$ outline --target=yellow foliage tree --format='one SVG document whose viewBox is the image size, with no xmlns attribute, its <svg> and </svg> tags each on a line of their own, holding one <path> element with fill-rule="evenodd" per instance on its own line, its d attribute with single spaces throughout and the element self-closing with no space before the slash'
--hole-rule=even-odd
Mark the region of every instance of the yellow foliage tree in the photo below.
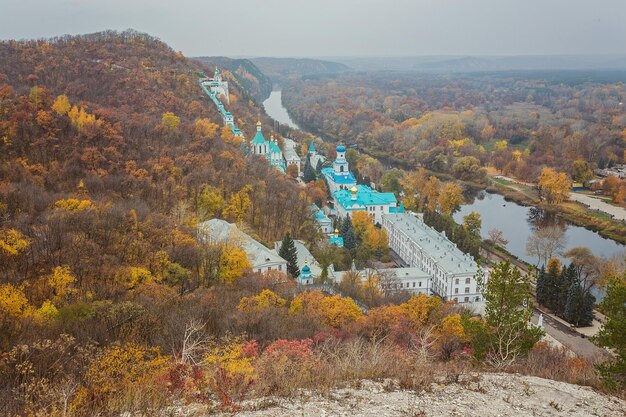
<svg viewBox="0 0 626 417">
<path fill-rule="evenodd" d="M 407 174 L 399 181 L 404 191 L 404 198 L 403 203 L 408 210 L 417 210 L 417 196 L 425 186 L 429 178 L 428 173 L 424 168 L 420 168 L 418 171 L 414 171 Z"/>
<path fill-rule="evenodd" d="M 236 279 L 241 277 L 248 270 L 252 267 L 248 259 L 246 252 L 234 244 L 230 243 L 225 245 L 220 258 L 219 277 L 222 282 L 229 283 L 233 283 Z"/>
<path fill-rule="evenodd" d="M 96 124 L 96 119 L 95 115 L 87 113 L 83 107 L 78 108 L 75 104 L 68 113 L 68 116 L 72 124 L 80 133 L 84 133 L 87 128 L 91 126 Z"/>
<path fill-rule="evenodd" d="M 35 108 L 40 108 L 43 102 L 43 94 L 42 94 L 44 90 L 41 87 L 37 86 L 33 86 L 30 90 L 29 95 L 29 99 Z"/>
<path fill-rule="evenodd" d="M 239 338 L 229 343 L 216 346 L 207 352 L 203 359 L 203 363 L 211 368 L 210 379 L 211 385 L 215 386 L 224 380 L 234 380 L 246 385 L 252 382 L 256 377 L 255 369 L 253 364 L 255 357 L 251 355 L 246 354 L 243 343 Z"/>
<path fill-rule="evenodd" d="M 420 294 L 412 296 L 406 303 L 400 305 L 402 311 L 414 328 L 421 328 L 428 320 L 433 312 L 437 309 L 442 306 L 443 303 L 439 297 L 425 295 L 420 293 Z"/>
<path fill-rule="evenodd" d="M 368 250 L 374 253 L 378 253 L 383 254 L 388 252 L 388 237 L 387 232 L 383 229 L 378 228 L 372 225 L 372 226 L 368 228 L 364 236 L 363 242 Z"/>
<path fill-rule="evenodd" d="M 568 198 L 571 186 L 571 182 L 566 173 L 558 172 L 551 168 L 545 167 L 542 171 L 538 179 L 538 184 L 541 190 L 541 194 L 546 200 L 548 204 L 559 204 Z"/>
<path fill-rule="evenodd" d="M 3 320 L 2 319 L 7 317 L 15 319 L 26 317 L 32 313 L 32 308 L 29 303 L 27 298 L 22 289 L 14 286 L 11 284 L 2 284 L 0 287 L 0 324 Z"/>
<path fill-rule="evenodd" d="M 27 248 L 28 248 L 30 244 L 28 238 L 23 235 L 22 233 L 17 230 L 13 229 L 0 229 L 0 255 L 4 255 L 12 257 L 17 256 Z"/>
<path fill-rule="evenodd" d="M 85 199 L 81 200 L 73 198 L 63 200 L 59 200 L 55 202 L 54 207 L 56 209 L 72 212 L 80 211 L 94 208 L 93 203 L 89 200 Z"/>
<path fill-rule="evenodd" d="M 441 321 L 440 332 L 443 336 L 454 337 L 461 339 L 465 339 L 465 333 L 460 314 L 451 314 L 444 317 Z"/>
<path fill-rule="evenodd" d="M 290 314 L 304 314 L 316 320 L 327 326 L 338 328 L 342 327 L 359 319 L 363 314 L 361 310 L 351 298 L 338 295 L 332 296 L 326 296 L 320 292 L 306 292 L 295 297 L 290 306 Z"/>
<path fill-rule="evenodd" d="M 198 119 L 194 124 L 194 134 L 200 137 L 205 138 L 211 138 L 215 136 L 219 128 L 217 124 L 211 122 L 209 119 L 204 118 L 202 119 Z"/>
<path fill-rule="evenodd" d="M 70 111 L 71 105 L 67 96 L 65 95 L 59 95 L 55 100 L 52 106 L 52 110 L 53 110 L 59 115 L 65 115 Z"/>
<path fill-rule="evenodd" d="M 46 322 L 50 322 L 54 320 L 58 315 L 58 310 L 54 304 L 49 300 L 45 300 L 40 308 L 35 312 L 35 316 L 39 321 Z"/>
<path fill-rule="evenodd" d="M 180 123 L 180 118 L 173 113 L 171 112 L 165 112 L 162 116 L 161 122 L 161 126 L 171 131 L 176 131 Z"/>
<path fill-rule="evenodd" d="M 54 269 L 52 274 L 48 277 L 48 284 L 53 292 L 55 301 L 60 302 L 64 301 L 66 297 L 76 292 L 76 290 L 71 285 L 75 283 L 76 279 L 68 266 L 56 266 Z"/>
<path fill-rule="evenodd" d="M 493 150 L 496 151 L 501 151 L 506 150 L 508 146 L 508 142 L 506 140 L 502 139 L 503 140 L 496 141 L 493 146 Z"/>
<path fill-rule="evenodd" d="M 462 190 L 459 184 L 453 183 L 447 183 L 442 189 L 439 195 L 438 200 L 439 207 L 441 214 L 446 215 L 451 215 L 458 205 L 459 206 L 463 201 L 462 194 Z"/>
<path fill-rule="evenodd" d="M 228 205 L 226 207 L 224 211 L 224 215 L 230 220 L 238 223 L 243 221 L 251 205 L 251 200 L 248 194 L 252 191 L 252 187 L 250 185 L 246 185 L 239 191 L 231 195 L 228 201 Z"/>
<path fill-rule="evenodd" d="M 128 289 L 132 289 L 143 283 L 149 282 L 153 281 L 153 277 L 150 271 L 142 267 L 129 267 L 123 269 L 116 274 L 116 281 L 121 284 Z"/>
<path fill-rule="evenodd" d="M 366 211 L 356 211 L 351 217 L 352 227 L 353 225 L 353 230 L 355 234 L 358 239 L 363 239 L 368 230 L 373 227 L 372 219 L 367 213 Z"/>
<path fill-rule="evenodd" d="M 214 187 L 204 186 L 198 198 L 197 206 L 199 215 L 201 219 L 210 219 L 220 214 L 225 207 L 226 203 L 221 191 Z"/>
<path fill-rule="evenodd" d="M 338 295 L 335 295 L 331 297 L 324 297 L 321 301 L 322 323 L 329 326 L 337 328 L 342 327 L 359 319 L 364 314 L 351 298 Z"/>
<path fill-rule="evenodd" d="M 239 144 L 241 143 L 241 139 L 233 134 L 232 130 L 231 130 L 230 126 L 226 125 L 222 127 L 221 132 L 221 137 L 224 142 L 231 144 Z"/>
<path fill-rule="evenodd" d="M 425 206 L 431 211 L 435 211 L 437 207 L 438 202 L 438 198 L 440 191 L 440 182 L 435 176 L 430 176 L 424 187 L 420 192 L 419 200 L 420 208 Z"/>
<path fill-rule="evenodd" d="M 284 307 L 287 301 L 270 290 L 266 289 L 256 296 L 250 297 L 243 297 L 240 301 L 237 308 L 242 311 L 250 311 L 261 310 L 270 307 Z"/>
<path fill-rule="evenodd" d="M 114 345 L 105 349 L 101 356 L 93 361 L 86 373 L 86 389 L 94 402 L 103 402 L 113 396 L 120 396 L 128 394 L 127 390 L 133 391 L 134 387 L 141 387 L 144 392 L 146 387 L 156 383 L 158 377 L 164 373 L 170 360 L 168 356 L 162 356 L 158 347 L 148 347 L 133 343 L 127 343 L 123 345 Z M 77 403 L 89 401 L 84 390 L 80 391 L 73 406 L 78 409 L 82 404 Z"/>
</svg>

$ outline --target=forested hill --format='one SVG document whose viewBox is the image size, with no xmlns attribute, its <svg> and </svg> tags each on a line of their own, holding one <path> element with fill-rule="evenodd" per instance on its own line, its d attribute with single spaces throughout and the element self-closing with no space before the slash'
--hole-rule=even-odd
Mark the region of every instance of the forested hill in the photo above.
<svg viewBox="0 0 626 417">
<path fill-rule="evenodd" d="M 170 283 L 187 287 L 213 279 L 210 269 L 200 270 L 202 259 L 194 234 L 197 222 L 216 217 L 247 224 L 251 232 L 267 243 L 283 237 L 286 231 L 299 236 L 307 211 L 297 186 L 269 167 L 265 160 L 243 154 L 237 138 L 224 129 L 214 106 L 202 92 L 197 81 L 197 72 L 209 69 L 182 56 L 157 39 L 133 32 L 109 32 L 48 40 L 0 43 L 0 242 L 25 242 L 25 246 L 6 254 L 0 244 L 0 279 L 18 285 L 32 283 L 62 265 L 78 277 L 77 290 L 95 300 L 123 298 L 130 276 L 152 277 L 159 281 L 168 280 L 166 270 L 176 271 Z M 233 87 L 229 107 L 249 138 L 253 133 L 258 111 Z M 25 295 L 34 306 L 40 306 L 51 289 L 43 284 Z"/>
<path fill-rule="evenodd" d="M 352 69 L 344 64 L 328 61 L 315 59 L 293 58 L 282 58 L 260 57 L 258 58 L 252 58 L 251 61 L 265 74 L 276 81 L 278 81 L 282 78 L 322 75 L 323 74 L 327 75 L 347 72 Z"/>
<path fill-rule="evenodd" d="M 244 96 L 249 96 L 255 99 L 259 103 L 269 96 L 272 89 L 272 82 L 254 63 L 247 59 L 234 59 L 226 57 L 197 57 L 196 59 L 210 66 L 213 70 L 216 66 L 230 71 L 236 82 L 239 90 L 243 92 Z"/>
</svg>

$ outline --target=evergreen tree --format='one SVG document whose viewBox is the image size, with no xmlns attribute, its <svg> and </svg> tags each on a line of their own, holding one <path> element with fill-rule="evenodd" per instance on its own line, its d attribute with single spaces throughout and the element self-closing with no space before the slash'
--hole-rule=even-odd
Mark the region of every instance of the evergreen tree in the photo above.
<svg viewBox="0 0 626 417">
<path fill-rule="evenodd" d="M 355 249 L 357 245 L 357 241 L 356 236 L 354 232 L 351 220 L 349 216 L 345 216 L 347 217 L 343 220 L 341 226 L 340 233 L 344 241 L 344 247 L 349 250 Z"/>
<path fill-rule="evenodd" d="M 287 272 L 294 278 L 299 277 L 300 271 L 298 266 L 297 255 L 297 251 L 294 242 L 289 233 L 287 233 L 282 241 L 281 246 L 279 252 L 279 256 L 287 261 Z"/>
<path fill-rule="evenodd" d="M 543 299 L 544 301 L 543 305 L 547 307 L 552 310 L 556 310 L 557 306 L 558 296 L 558 287 L 560 271 L 560 262 L 556 259 L 551 259 L 548 263 L 548 269 L 544 281 Z"/>
<path fill-rule="evenodd" d="M 312 181 L 315 181 L 317 177 L 315 173 L 315 171 L 311 164 L 310 157 L 310 155 L 307 155 L 307 157 L 303 173 L 303 180 L 306 184 Z"/>
<path fill-rule="evenodd" d="M 614 352 L 615 356 L 610 360 L 600 364 L 598 368 L 603 379 L 609 387 L 619 392 L 626 388 L 626 271 L 621 276 L 615 275 L 609 278 L 606 290 L 606 295 L 600 304 L 601 309 L 605 314 L 606 320 L 599 332 L 592 340 L 597 346 L 609 348 Z"/>
<path fill-rule="evenodd" d="M 573 324 L 576 326 L 586 326 L 591 325 L 594 316 L 593 313 L 595 298 L 577 282 L 573 282 L 570 287 L 564 311 L 564 317 L 568 322 Z"/>
<path fill-rule="evenodd" d="M 483 330 L 476 335 L 477 339 L 485 341 L 484 345 L 477 345 L 495 366 L 506 366 L 513 362 L 518 356 L 526 354 L 542 336 L 543 332 L 538 327 L 529 325 L 529 321 L 533 314 L 531 287 L 531 281 L 529 276 L 522 276 L 519 269 L 514 266 L 507 260 L 495 265 L 489 274 L 489 278 L 485 283 L 479 273 L 478 280 L 484 295 L 485 305 L 485 321 L 486 325 Z M 477 351 L 477 356 L 482 353 Z"/>
<path fill-rule="evenodd" d="M 347 230 L 352 230 L 353 226 L 352 225 L 351 218 L 347 215 L 346 218 L 341 220 L 341 227 L 339 228 L 341 236 L 345 238 L 345 234 L 349 231 Z"/>
<path fill-rule="evenodd" d="M 555 305 L 553 309 L 554 312 L 561 317 L 565 318 L 565 309 L 567 302 L 571 286 L 578 283 L 576 279 L 576 274 L 575 267 L 571 264 L 567 268 L 564 266 L 560 275 L 559 276 L 556 292 L 556 296 Z"/>
<path fill-rule="evenodd" d="M 319 158 L 315 168 L 315 172 L 318 177 L 321 177 L 322 173 L 322 162 Z"/>
<path fill-rule="evenodd" d="M 357 240 L 353 230 L 351 227 L 343 236 L 344 243 L 344 247 L 348 249 L 348 250 L 352 250 L 356 248 L 357 244 Z"/>
</svg>

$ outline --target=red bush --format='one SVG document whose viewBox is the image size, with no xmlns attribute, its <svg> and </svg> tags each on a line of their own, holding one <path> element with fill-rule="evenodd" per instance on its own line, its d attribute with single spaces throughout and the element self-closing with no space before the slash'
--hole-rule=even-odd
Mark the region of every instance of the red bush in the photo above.
<svg viewBox="0 0 626 417">
<path fill-rule="evenodd" d="M 264 351 L 264 355 L 269 356 L 286 356 L 292 359 L 297 359 L 304 360 L 310 358 L 312 353 L 311 346 L 313 343 L 313 339 L 292 340 L 280 339 L 268 346 Z"/>
</svg>

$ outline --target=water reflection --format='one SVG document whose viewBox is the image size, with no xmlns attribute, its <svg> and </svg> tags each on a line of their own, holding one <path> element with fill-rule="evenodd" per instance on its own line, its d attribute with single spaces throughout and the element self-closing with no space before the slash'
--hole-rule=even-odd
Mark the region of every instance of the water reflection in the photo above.
<svg viewBox="0 0 626 417">
<path fill-rule="evenodd" d="M 625 246 L 612 240 L 603 238 L 597 233 L 569 223 L 559 217 L 555 213 L 532 207 L 525 207 L 506 200 L 500 194 L 490 194 L 483 191 L 478 191 L 464 195 L 468 204 L 464 205 L 454 216 L 455 222 L 462 223 L 463 217 L 473 211 L 478 212 L 481 216 L 482 221 L 481 236 L 487 239 L 488 231 L 495 228 L 502 231 L 505 239 L 509 240 L 507 248 L 511 253 L 535 266 L 540 260 L 526 254 L 526 244 L 529 237 L 536 228 L 551 225 L 557 225 L 564 228 L 567 240 L 565 251 L 578 246 L 586 246 L 597 256 L 608 257 L 625 252 Z"/>
</svg>

